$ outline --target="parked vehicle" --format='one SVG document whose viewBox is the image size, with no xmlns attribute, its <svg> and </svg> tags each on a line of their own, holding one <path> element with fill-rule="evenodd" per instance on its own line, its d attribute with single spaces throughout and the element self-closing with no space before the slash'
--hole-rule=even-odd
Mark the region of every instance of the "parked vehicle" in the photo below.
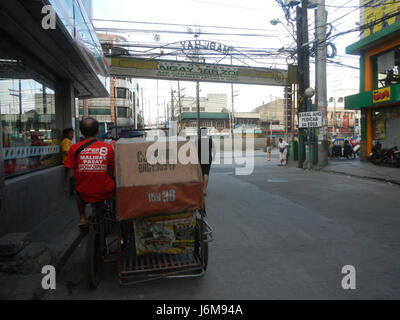
<svg viewBox="0 0 400 320">
<path fill-rule="evenodd" d="M 356 136 L 350 139 L 349 142 L 352 146 L 353 148 L 354 156 L 358 156 L 356 157 L 360 158 L 360 138 Z"/>
<path fill-rule="evenodd" d="M 372 151 L 370 154 L 370 160 L 373 164 L 378 165 L 391 165 L 393 166 L 400 167 L 400 152 L 397 147 L 398 146 L 395 146 L 389 149 L 382 149 L 382 145 L 381 145 L 378 140 L 374 146 L 373 145 Z"/>
<path fill-rule="evenodd" d="M 345 158 L 351 160 L 349 159 L 354 159 L 356 158 L 356 154 L 354 151 L 353 147 L 350 142 L 346 139 L 336 139 L 334 140 L 333 141 L 332 154 L 332 158 L 338 159 Z"/>
<path fill-rule="evenodd" d="M 359 158 L 360 158 L 360 144 L 358 144 L 354 146 L 353 149 L 354 154 Z"/>
</svg>

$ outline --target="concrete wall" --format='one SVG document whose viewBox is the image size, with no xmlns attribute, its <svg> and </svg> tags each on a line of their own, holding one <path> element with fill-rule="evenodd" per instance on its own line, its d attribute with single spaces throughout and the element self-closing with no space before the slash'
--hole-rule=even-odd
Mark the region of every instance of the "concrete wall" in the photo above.
<svg viewBox="0 0 400 320">
<path fill-rule="evenodd" d="M 0 237 L 7 232 L 29 232 L 47 218 L 63 209 L 66 201 L 72 201 L 68 196 L 69 189 L 69 184 L 66 171 L 63 165 L 51 168 L 42 170 L 17 177 L 5 180 L 3 207 L 0 216 Z"/>
</svg>

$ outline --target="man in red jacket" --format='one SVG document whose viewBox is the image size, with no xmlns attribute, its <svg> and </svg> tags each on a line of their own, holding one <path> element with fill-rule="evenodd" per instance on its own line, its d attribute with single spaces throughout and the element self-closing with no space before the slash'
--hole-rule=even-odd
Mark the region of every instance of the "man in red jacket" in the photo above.
<svg viewBox="0 0 400 320">
<path fill-rule="evenodd" d="M 101 208 L 105 200 L 113 197 L 115 191 L 114 172 L 114 150 L 110 144 L 97 140 L 99 133 L 99 125 L 96 119 L 90 118 L 85 118 L 80 123 L 80 132 L 84 135 L 85 139 L 76 144 L 72 145 L 70 149 L 66 160 L 65 165 L 69 170 L 69 176 L 75 179 L 76 200 L 80 216 L 80 220 L 79 227 L 87 225 L 85 213 L 85 207 L 86 203 L 94 203 L 96 208 Z"/>
</svg>

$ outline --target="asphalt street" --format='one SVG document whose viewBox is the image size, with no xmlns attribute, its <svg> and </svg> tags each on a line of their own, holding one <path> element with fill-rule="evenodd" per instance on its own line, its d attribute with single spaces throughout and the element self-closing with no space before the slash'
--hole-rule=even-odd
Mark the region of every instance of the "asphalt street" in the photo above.
<svg viewBox="0 0 400 320">
<path fill-rule="evenodd" d="M 400 187 L 389 183 L 296 168 L 278 166 L 277 154 L 273 154 L 273 161 L 267 162 L 265 153 L 258 151 L 254 155 L 255 167 L 251 175 L 235 175 L 235 165 L 212 165 L 207 198 L 208 223 L 214 228 L 214 242 L 210 243 L 208 269 L 204 277 L 187 279 L 165 279 L 126 286 L 119 286 L 116 262 L 107 263 L 102 282 L 96 290 L 89 290 L 84 272 L 85 238 L 74 252 L 61 273 L 57 275 L 57 288 L 46 293 L 43 299 L 154 299 L 158 300 L 179 299 L 400 299 Z M 341 285 L 343 277 L 342 268 L 347 265 L 355 266 L 356 274 L 356 289 L 344 290 Z"/>
</svg>

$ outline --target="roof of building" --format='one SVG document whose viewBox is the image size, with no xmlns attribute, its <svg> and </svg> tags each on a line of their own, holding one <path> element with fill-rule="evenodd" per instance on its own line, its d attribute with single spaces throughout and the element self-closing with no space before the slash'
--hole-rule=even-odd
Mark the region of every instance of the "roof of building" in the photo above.
<svg viewBox="0 0 400 320">
<path fill-rule="evenodd" d="M 259 119 L 260 117 L 260 113 L 258 112 L 234 112 L 234 117 L 237 118 L 244 118 L 255 119 Z"/>
<path fill-rule="evenodd" d="M 219 119 L 223 120 L 225 119 L 229 119 L 229 113 L 225 112 L 200 112 L 200 119 Z M 197 113 L 195 112 L 182 112 L 182 119 L 197 119 Z"/>
</svg>

